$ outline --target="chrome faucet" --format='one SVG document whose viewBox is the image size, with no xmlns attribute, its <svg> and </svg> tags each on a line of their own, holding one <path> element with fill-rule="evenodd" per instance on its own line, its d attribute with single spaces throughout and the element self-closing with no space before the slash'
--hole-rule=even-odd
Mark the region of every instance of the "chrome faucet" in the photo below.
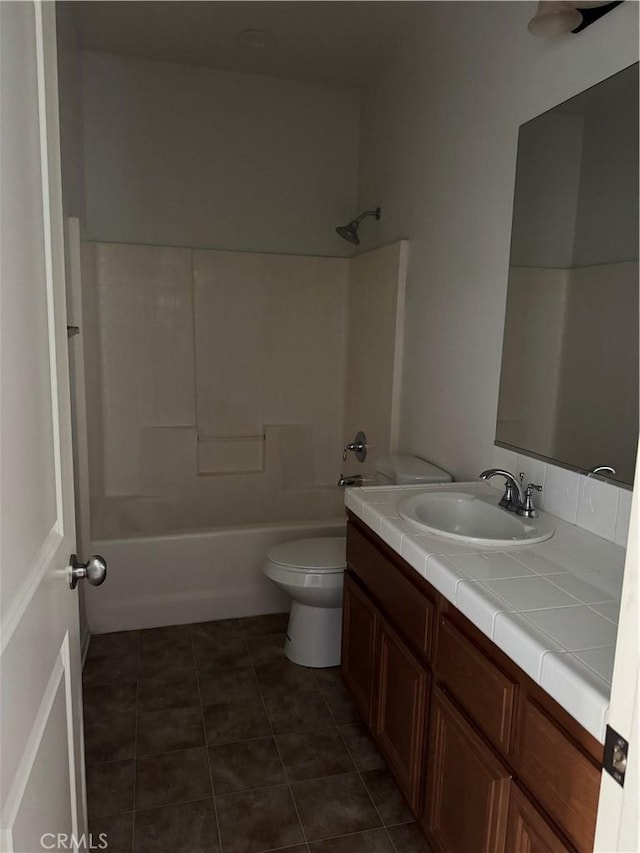
<svg viewBox="0 0 640 853">
<path fill-rule="evenodd" d="M 596 475 L 604 475 L 605 473 L 613 475 L 617 473 L 615 468 L 611 466 L 607 465 L 601 465 L 599 466 L 594 466 L 586 471 L 586 476 L 589 477 Z"/>
<path fill-rule="evenodd" d="M 542 486 L 530 483 L 524 491 L 521 485 L 524 475 L 520 474 L 520 483 L 511 472 L 500 469 L 487 469 L 479 475 L 480 479 L 487 480 L 495 476 L 503 476 L 505 480 L 505 490 L 498 504 L 502 507 L 525 517 L 532 518 L 538 517 L 533 503 L 532 496 L 534 491 L 542 491 Z"/>
<path fill-rule="evenodd" d="M 339 479 L 337 485 L 340 487 L 349 487 L 353 486 L 360 487 L 362 486 L 364 481 L 363 476 L 359 474 L 353 475 L 348 475 L 340 474 Z"/>
<path fill-rule="evenodd" d="M 479 479 L 488 480 L 495 476 L 503 476 L 505 479 L 505 490 L 501 499 L 499 505 L 511 511 L 517 511 L 524 502 L 524 497 L 521 485 L 510 472 L 500 469 L 487 469 L 480 474 Z M 514 498 L 514 489 L 517 496 L 517 498 Z"/>
</svg>

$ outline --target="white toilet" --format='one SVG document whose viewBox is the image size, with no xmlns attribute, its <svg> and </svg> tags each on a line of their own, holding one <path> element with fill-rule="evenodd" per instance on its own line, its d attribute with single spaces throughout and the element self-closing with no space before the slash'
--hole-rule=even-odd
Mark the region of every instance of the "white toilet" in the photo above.
<svg viewBox="0 0 640 853">
<path fill-rule="evenodd" d="M 285 655 L 294 663 L 308 667 L 329 667 L 339 665 L 341 656 L 342 598 L 343 576 L 346 565 L 346 537 L 325 537 L 290 541 L 270 549 L 263 571 L 292 601 L 285 645 Z M 451 482 L 451 475 L 428 462 L 409 455 L 394 455 L 377 460 L 376 483 L 381 486 L 385 484 L 412 485 Z"/>
</svg>

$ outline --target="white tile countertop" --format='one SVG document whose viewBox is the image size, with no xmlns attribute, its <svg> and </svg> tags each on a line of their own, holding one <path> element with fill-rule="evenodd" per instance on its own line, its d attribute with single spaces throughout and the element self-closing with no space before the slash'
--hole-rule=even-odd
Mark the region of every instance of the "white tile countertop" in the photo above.
<svg viewBox="0 0 640 853">
<path fill-rule="evenodd" d="M 425 533 L 420 527 L 399 517 L 398 502 L 408 494 L 426 491 L 453 490 L 492 495 L 498 503 L 500 494 L 489 485 L 481 482 L 410 486 L 349 488 L 346 493 L 345 505 L 459 610 L 602 743 L 604 739 L 608 713 L 625 555 L 624 548 L 550 515 L 556 529 L 552 538 L 535 546 L 483 547 Z"/>
</svg>

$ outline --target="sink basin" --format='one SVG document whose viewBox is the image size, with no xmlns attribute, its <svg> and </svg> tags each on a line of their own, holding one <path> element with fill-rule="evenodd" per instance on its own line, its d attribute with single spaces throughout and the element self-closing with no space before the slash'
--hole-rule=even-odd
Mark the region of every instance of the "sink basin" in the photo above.
<svg viewBox="0 0 640 853">
<path fill-rule="evenodd" d="M 404 519 L 418 525 L 427 532 L 453 539 L 489 546 L 501 546 L 538 543 L 549 539 L 556 529 L 544 514 L 534 519 L 522 517 L 499 506 L 497 496 L 489 496 L 457 491 L 431 491 L 415 494 L 400 501 L 398 508 L 399 515 Z"/>
</svg>

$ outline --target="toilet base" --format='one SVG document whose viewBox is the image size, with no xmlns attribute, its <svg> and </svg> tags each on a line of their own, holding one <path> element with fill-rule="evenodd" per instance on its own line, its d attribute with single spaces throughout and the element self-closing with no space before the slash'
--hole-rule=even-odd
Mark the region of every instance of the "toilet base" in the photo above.
<svg viewBox="0 0 640 853">
<path fill-rule="evenodd" d="M 339 666 L 341 659 L 342 607 L 331 608 L 313 607 L 293 600 L 290 613 L 284 650 L 285 656 L 294 663 L 305 667 L 322 668 Z"/>
</svg>

